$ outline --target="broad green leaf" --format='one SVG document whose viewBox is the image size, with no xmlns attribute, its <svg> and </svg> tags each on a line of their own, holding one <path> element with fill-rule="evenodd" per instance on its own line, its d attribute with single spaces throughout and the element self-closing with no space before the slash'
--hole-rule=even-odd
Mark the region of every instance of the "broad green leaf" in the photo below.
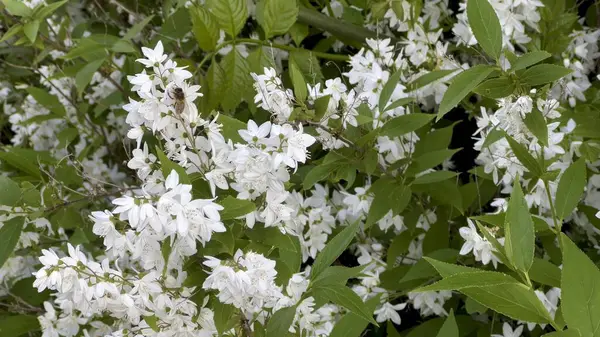
<svg viewBox="0 0 600 337">
<path fill-rule="evenodd" d="M 560 288 L 561 276 L 561 269 L 549 261 L 543 259 L 535 258 L 534 259 L 533 263 L 528 273 L 531 279 L 536 282 L 553 287 L 557 287 Z"/>
<path fill-rule="evenodd" d="M 508 208 L 506 213 L 504 229 L 505 235 L 505 243 L 504 245 L 507 257 L 511 264 L 519 270 L 525 272 L 529 270 L 533 262 L 535 247 L 535 235 L 533 222 L 521 188 L 518 175 L 513 185 L 513 189 L 508 204 Z"/>
<path fill-rule="evenodd" d="M 201 6 L 197 6 L 190 9 L 190 15 L 192 23 L 192 30 L 200 48 L 206 51 L 210 51 L 215 48 L 219 39 L 219 27 L 213 15 L 205 8 Z"/>
<path fill-rule="evenodd" d="M 547 126 L 546 121 L 540 110 L 534 107 L 530 113 L 529 112 L 524 120 L 525 124 L 529 130 L 539 141 L 543 146 L 548 146 L 548 130 Z"/>
<path fill-rule="evenodd" d="M 440 119 L 453 108 L 457 105 L 490 74 L 494 71 L 494 67 L 487 65 L 476 65 L 464 71 L 463 71 L 454 77 L 443 97 L 439 109 L 437 119 Z"/>
<path fill-rule="evenodd" d="M 41 163 L 49 164 L 54 162 L 47 157 L 48 153 L 34 151 L 30 149 L 15 147 L 6 148 L 6 152 L 0 151 L 0 160 L 26 174 L 39 179 L 42 177 L 39 165 Z"/>
<path fill-rule="evenodd" d="M 217 202 L 225 208 L 220 212 L 221 220 L 230 220 L 247 214 L 254 211 L 257 208 L 253 201 L 238 199 L 232 196 L 228 196 L 224 199 Z"/>
<path fill-rule="evenodd" d="M 497 99 L 509 96 L 513 93 L 515 89 L 515 85 L 512 80 L 507 77 L 499 77 L 497 78 L 490 79 L 481 83 L 474 91 L 479 94 L 487 97 Z"/>
<path fill-rule="evenodd" d="M 568 329 L 570 330 L 556 331 L 542 335 L 542 337 L 580 337 L 581 335 L 577 330 L 573 329 Z"/>
<path fill-rule="evenodd" d="M 334 325 L 333 329 L 329 335 L 329 337 L 357 337 L 361 336 L 363 332 L 369 323 L 361 318 L 361 316 L 352 312 L 348 312 L 338 321 Z M 379 296 L 375 296 L 364 303 L 364 308 L 366 312 L 374 312 L 377 306 L 380 302 Z"/>
<path fill-rule="evenodd" d="M 470 288 L 485 287 L 498 286 L 512 284 L 519 284 L 521 283 L 512 277 L 502 273 L 497 272 L 485 271 L 480 271 L 459 273 L 445 277 L 441 280 L 433 284 L 413 290 L 416 292 L 451 290 L 461 290 Z"/>
<path fill-rule="evenodd" d="M 235 38 L 245 25 L 248 16 L 247 1 L 245 0 L 209 0 L 208 5 L 218 24 L 230 37 Z"/>
<path fill-rule="evenodd" d="M 394 215 L 401 213 L 408 204 L 412 193 L 408 186 L 403 186 L 401 183 L 389 178 L 383 178 L 376 181 L 369 190 L 371 192 L 375 195 L 364 226 L 367 228 L 374 224 L 387 214 L 391 209 Z"/>
<path fill-rule="evenodd" d="M 11 15 L 23 17 L 27 17 L 31 15 L 33 11 L 20 0 L 1 0 L 4 5 L 6 9 Z"/>
<path fill-rule="evenodd" d="M 329 175 L 343 164 L 342 162 L 334 162 L 327 164 L 322 164 L 311 169 L 306 176 L 303 182 L 303 190 L 309 190 L 318 182 L 326 179 Z"/>
<path fill-rule="evenodd" d="M 449 315 L 440 329 L 437 335 L 437 337 L 459 337 L 459 331 L 454 314 L 453 310 L 451 310 Z"/>
<path fill-rule="evenodd" d="M 381 136 L 387 136 L 391 138 L 395 137 L 399 137 L 405 134 L 415 131 L 420 128 L 428 124 L 436 115 L 431 114 L 419 113 L 412 113 L 410 114 L 402 115 L 394 118 L 389 121 L 382 126 L 380 133 Z"/>
<path fill-rule="evenodd" d="M 378 106 L 381 111 L 387 111 L 386 106 L 387 106 L 391 96 L 395 90 L 402 74 L 402 71 L 397 71 L 390 76 L 388 80 L 385 84 L 380 94 L 379 103 L 378 101 Z"/>
<path fill-rule="evenodd" d="M 104 58 L 103 58 L 89 63 L 80 70 L 77 74 L 75 78 L 76 86 L 78 92 L 80 96 L 92 80 L 94 73 L 101 67 L 105 60 Z"/>
<path fill-rule="evenodd" d="M 443 78 L 457 71 L 456 69 L 450 69 L 448 70 L 435 70 L 425 74 L 419 77 L 411 82 L 407 85 L 407 92 L 416 90 Z"/>
<path fill-rule="evenodd" d="M 580 158 L 565 170 L 560 179 L 555 199 L 555 203 L 556 215 L 559 219 L 561 221 L 569 216 L 573 212 L 580 201 L 586 185 L 587 184 L 585 159 Z"/>
<path fill-rule="evenodd" d="M 18 184 L 9 178 L 5 176 L 0 176 L 0 205 L 9 206 L 15 206 L 21 197 L 21 189 Z"/>
<path fill-rule="evenodd" d="M 527 53 L 520 56 L 517 59 L 511 66 L 510 70 L 515 71 L 523 69 L 540 62 L 552 56 L 551 54 L 545 51 L 534 51 Z"/>
<path fill-rule="evenodd" d="M 299 23 L 294 23 L 291 28 L 290 26 L 289 32 L 296 46 L 300 46 L 301 42 L 309 35 L 309 28 L 307 25 Z"/>
<path fill-rule="evenodd" d="M 294 92 L 296 97 L 299 102 L 304 102 L 308 96 L 307 85 L 303 76 L 295 62 L 289 62 L 289 71 L 293 86 L 294 86 Z"/>
<path fill-rule="evenodd" d="M 221 335 L 235 326 L 237 317 L 236 313 L 237 309 L 233 305 L 221 303 L 216 297 L 211 308 L 214 313 L 214 318 L 215 326 L 217 330 L 219 335 Z"/>
<path fill-rule="evenodd" d="M 538 162 L 523 145 L 519 143 L 513 138 L 506 134 L 505 137 L 509 143 L 511 149 L 517 158 L 529 172 L 531 172 L 535 177 L 539 178 L 543 174 L 543 170 Z"/>
<path fill-rule="evenodd" d="M 527 69 L 522 75 L 519 79 L 521 83 L 533 86 L 541 85 L 555 81 L 571 73 L 572 70 L 561 66 L 550 64 L 540 64 Z"/>
<path fill-rule="evenodd" d="M 0 318 L 0 337 L 16 337 L 32 332 L 40 330 L 39 322 L 37 317 L 32 315 L 22 315 L 6 316 Z"/>
<path fill-rule="evenodd" d="M 18 242 L 23 229 L 25 219 L 22 217 L 16 217 L 6 221 L 5 220 L 3 225 L 0 229 L 0 267 L 4 266 L 3 265 L 13 252 Z M 1 324 L 0 328 L 3 327 Z"/>
<path fill-rule="evenodd" d="M 415 158 L 413 162 L 409 167 L 406 172 L 407 175 L 411 176 L 429 169 L 441 164 L 447 159 L 452 157 L 456 152 L 460 151 L 460 149 L 441 149 L 443 150 L 432 151 L 419 156 L 420 157 Z"/>
<path fill-rule="evenodd" d="M 256 10 L 256 19 L 263 29 L 267 39 L 271 38 L 272 36 L 285 34 L 295 23 L 298 15 L 299 9 L 296 1 L 282 0 L 260 0 L 257 5 Z"/>
<path fill-rule="evenodd" d="M 63 1 L 59 1 L 43 6 L 38 10 L 34 13 L 34 17 L 41 20 L 52 14 L 55 11 L 69 1 L 67 0 L 61 0 Z"/>
<path fill-rule="evenodd" d="M 477 313 L 484 314 L 487 312 L 488 308 L 475 301 L 472 298 L 468 297 L 467 298 L 465 302 L 465 308 L 468 314 L 472 314 Z"/>
<path fill-rule="evenodd" d="M 549 323 L 551 319 L 546 309 L 531 289 L 520 283 L 514 284 L 509 283 L 507 284 L 466 288 L 459 291 L 480 304 L 500 313 L 513 319 L 545 324 Z M 445 278 L 457 274 L 468 272 L 478 271 L 478 269 L 448 264 L 425 257 L 425 259 L 433 265 L 441 276 Z"/>
<path fill-rule="evenodd" d="M 413 97 L 406 97 L 397 100 L 386 106 L 384 112 L 387 111 L 395 109 L 401 106 L 403 106 L 412 102 L 414 102 L 415 98 Z"/>
<path fill-rule="evenodd" d="M 456 172 L 447 171 L 441 170 L 443 171 L 437 171 L 429 173 L 416 177 L 412 183 L 413 185 L 437 183 L 438 182 L 454 178 L 459 174 Z"/>
<path fill-rule="evenodd" d="M 373 318 L 373 312 L 369 312 L 360 297 L 356 293 L 346 286 L 332 285 L 321 285 L 321 286 L 313 288 L 313 293 L 315 297 L 320 297 L 344 307 L 367 322 L 377 325 L 377 323 Z"/>
<path fill-rule="evenodd" d="M 274 313 L 268 321 L 266 330 L 266 337 L 280 337 L 285 336 L 288 332 L 289 328 L 293 322 L 295 316 L 296 310 L 296 306 L 291 307 L 283 308 Z"/>
<path fill-rule="evenodd" d="M 569 328 L 579 330 L 582 336 L 596 337 L 600 336 L 600 271 L 593 261 L 583 252 L 563 233 L 561 234 L 563 257 L 563 266 L 561 284 L 562 293 L 561 300 L 561 307 L 564 318 Z"/>
<path fill-rule="evenodd" d="M 154 17 L 154 15 L 150 15 L 142 20 L 131 27 L 123 37 L 122 39 L 125 40 L 130 40 L 136 37 L 150 22 Z"/>
<path fill-rule="evenodd" d="M 414 288 L 429 280 L 437 275 L 436 269 L 432 267 L 430 263 L 423 259 L 420 259 L 413 265 L 410 268 L 397 282 L 401 283 L 407 283 L 413 281 L 419 281 L 413 288 Z M 427 254 L 427 257 L 440 261 L 451 263 L 456 262 L 459 252 L 453 249 L 447 248 L 443 248 Z M 479 271 L 476 268 L 469 271 Z"/>
<path fill-rule="evenodd" d="M 0 40 L 0 43 L 5 41 L 17 34 L 21 32 L 23 29 L 23 25 L 21 24 L 17 24 L 12 26 L 4 33 L 4 34 Z"/>
<path fill-rule="evenodd" d="M 342 266 L 330 266 L 325 269 L 322 273 L 311 282 L 311 286 L 316 287 L 324 285 L 330 285 L 335 284 L 345 286 L 346 282 L 351 278 L 355 278 L 359 276 L 364 268 L 364 266 L 359 266 L 351 268 Z"/>
<path fill-rule="evenodd" d="M 144 316 L 144 320 L 153 331 L 157 332 L 161 331 L 160 330 L 157 323 L 158 323 L 158 318 L 154 315 L 150 316 Z"/>
<path fill-rule="evenodd" d="M 238 130 L 242 130 L 247 128 L 245 123 L 235 118 L 222 114 L 220 114 L 217 120 L 222 126 L 222 134 L 226 140 L 231 140 L 236 143 L 244 142 L 239 134 Z"/>
<path fill-rule="evenodd" d="M 25 90 L 40 104 L 56 115 L 60 117 L 64 117 L 66 113 L 65 108 L 56 96 L 51 94 L 47 92 L 47 90 L 42 89 L 33 87 L 29 87 Z"/>
<path fill-rule="evenodd" d="M 23 29 L 24 33 L 31 43 L 33 43 L 36 41 L 38 30 L 39 30 L 40 22 L 39 20 L 33 20 L 24 24 Z"/>
<path fill-rule="evenodd" d="M 410 231 L 404 231 L 397 235 L 392 241 L 387 251 L 386 261 L 387 263 L 388 269 L 391 269 L 395 264 L 397 258 L 402 255 L 406 253 L 411 242 L 413 237 Z"/>
<path fill-rule="evenodd" d="M 221 67 L 224 72 L 223 92 L 226 93 L 226 98 L 221 101 L 221 105 L 225 111 L 232 111 L 240 104 L 248 87 L 252 85 L 249 67 L 247 60 L 243 57 L 237 49 L 236 49 L 225 56 L 221 63 Z"/>
<path fill-rule="evenodd" d="M 323 250 L 318 254 L 312 267 L 311 274 L 311 280 L 315 279 L 340 256 L 352 241 L 359 227 L 359 221 L 356 221 L 345 228 L 331 240 L 327 244 Z"/>
<path fill-rule="evenodd" d="M 191 184 L 191 181 L 186 172 L 184 168 L 176 163 L 170 160 L 166 155 L 160 148 L 156 147 L 156 154 L 160 162 L 163 175 L 166 179 L 172 171 L 172 169 L 176 171 L 179 177 L 179 184 Z"/>
<path fill-rule="evenodd" d="M 502 32 L 499 20 L 492 5 L 486 0 L 468 0 L 467 7 L 467 15 L 469 24 L 478 43 L 486 53 L 494 59 L 498 60 L 502 50 Z"/>
<path fill-rule="evenodd" d="M 305 79 L 306 83 L 313 85 L 320 82 L 324 79 L 321 69 L 319 61 L 313 52 L 309 50 L 301 49 L 290 51 L 289 56 L 289 61 L 295 63 L 298 67 Z M 272 59 L 272 54 L 268 56 Z"/>
</svg>

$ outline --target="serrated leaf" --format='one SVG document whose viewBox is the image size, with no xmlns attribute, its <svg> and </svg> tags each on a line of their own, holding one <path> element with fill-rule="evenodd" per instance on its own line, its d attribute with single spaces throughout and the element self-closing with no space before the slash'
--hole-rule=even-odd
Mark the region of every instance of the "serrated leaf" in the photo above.
<svg viewBox="0 0 600 337">
<path fill-rule="evenodd" d="M 389 101 L 399 82 L 401 76 L 403 71 L 397 71 L 390 76 L 388 80 L 385 84 L 381 91 L 378 103 L 378 106 L 381 111 L 387 111 L 386 107 Z"/>
<path fill-rule="evenodd" d="M 160 162 L 161 166 L 161 170 L 165 179 L 168 177 L 172 170 L 176 171 L 179 177 L 179 184 L 191 184 L 190 178 L 188 176 L 184 168 L 176 163 L 170 160 L 160 148 L 156 147 L 156 155 Z"/>
<path fill-rule="evenodd" d="M 245 91 L 251 84 L 251 80 L 249 66 L 246 59 L 241 55 L 237 49 L 236 49 L 225 56 L 221 63 L 221 66 L 224 72 L 223 92 L 227 93 L 227 97 L 221 101 L 221 105 L 225 111 L 232 111 L 240 104 L 244 96 Z"/>
<path fill-rule="evenodd" d="M 583 252 L 563 233 L 561 234 L 563 257 L 563 265 L 561 285 L 562 292 L 561 299 L 561 307 L 563 315 L 569 329 L 577 329 L 583 336 L 596 337 L 600 336 L 600 271 L 593 261 Z"/>
<path fill-rule="evenodd" d="M 529 112 L 524 120 L 525 124 L 529 130 L 539 141 L 543 145 L 548 147 L 548 130 L 547 126 L 546 121 L 540 110 L 534 107 L 530 113 Z"/>
<path fill-rule="evenodd" d="M 513 185 L 513 189 L 508 204 L 508 208 L 506 213 L 504 229 L 505 233 L 505 243 L 504 245 L 507 257 L 511 264 L 519 270 L 526 273 L 530 268 L 533 261 L 535 246 L 535 237 L 533 221 L 523 194 L 518 175 Z"/>
<path fill-rule="evenodd" d="M 289 62 L 289 71 L 293 86 L 294 86 L 294 92 L 296 97 L 299 102 L 304 102 L 308 96 L 307 85 L 303 76 L 295 62 Z"/>
<path fill-rule="evenodd" d="M 322 285 L 313 289 L 314 295 L 316 297 L 321 297 L 336 304 L 344 307 L 365 321 L 377 325 L 379 324 L 373 319 L 373 312 L 369 312 L 360 297 L 353 291 L 351 289 L 344 286 L 340 287 L 339 285 Z"/>
<path fill-rule="evenodd" d="M 256 12 L 256 19 L 263 29 L 267 39 L 271 38 L 272 36 L 285 34 L 292 26 L 296 22 L 299 10 L 298 6 L 296 1 L 282 0 L 260 0 L 257 5 Z"/>
<path fill-rule="evenodd" d="M 339 257 L 352 241 L 359 227 L 359 221 L 357 221 L 345 228 L 332 239 L 327 244 L 323 250 L 318 254 L 312 267 L 311 274 L 311 280 L 315 279 L 329 266 Z"/>
<path fill-rule="evenodd" d="M 415 178 L 415 179 L 412 183 L 413 185 L 424 184 L 429 184 L 438 182 L 454 178 L 459 174 L 456 172 L 447 171 L 441 170 L 443 171 L 437 171 L 425 174 Z"/>
<path fill-rule="evenodd" d="M 256 206 L 253 201 L 238 199 L 232 196 L 228 196 L 222 200 L 217 201 L 219 204 L 225 208 L 220 212 L 221 220 L 229 220 L 234 219 L 238 217 L 243 216 L 256 210 Z"/>
<path fill-rule="evenodd" d="M 425 74 L 419 77 L 411 82 L 407 85 L 407 92 L 413 91 L 423 87 L 443 78 L 457 71 L 457 69 L 451 69 L 447 70 L 435 70 Z"/>
<path fill-rule="evenodd" d="M 553 287 L 557 287 L 560 288 L 561 276 L 561 269 L 549 261 L 537 258 L 534 258 L 533 263 L 528 273 L 531 279 L 536 282 Z"/>
<path fill-rule="evenodd" d="M 289 32 L 296 46 L 300 46 L 301 42 L 308 36 L 309 32 L 309 28 L 307 25 L 300 23 L 296 22 L 290 27 Z"/>
<path fill-rule="evenodd" d="M 136 37 L 150 22 L 154 17 L 154 15 L 150 15 L 142 20 L 131 27 L 123 37 L 122 39 L 125 40 L 130 40 Z"/>
<path fill-rule="evenodd" d="M 43 89 L 32 87 L 28 87 L 26 90 L 38 103 L 46 108 L 53 113 L 60 117 L 64 117 L 66 114 L 65 108 L 56 96 L 49 93 Z"/>
<path fill-rule="evenodd" d="M 439 109 L 437 119 L 439 120 L 462 100 L 490 74 L 494 71 L 494 67 L 487 65 L 476 65 L 467 70 L 464 71 L 455 76 L 450 84 L 443 97 Z"/>
<path fill-rule="evenodd" d="M 482 49 L 490 56 L 496 60 L 499 59 L 502 49 L 502 31 L 498 17 L 492 5 L 486 0 L 468 0 L 467 7 L 467 16 L 474 35 Z"/>
<path fill-rule="evenodd" d="M 352 312 L 348 312 L 334 325 L 333 329 L 329 335 L 329 337 L 357 337 L 361 336 L 364 330 L 369 323 L 361 318 L 360 316 Z M 374 312 L 377 306 L 380 302 L 380 296 L 375 296 L 364 303 L 364 307 L 366 312 Z"/>
<path fill-rule="evenodd" d="M 520 56 L 519 56 L 511 66 L 510 70 L 513 71 L 521 70 L 540 62 L 550 57 L 552 55 L 545 51 L 533 51 Z"/>
<path fill-rule="evenodd" d="M 210 0 L 207 5 L 215 17 L 218 24 L 230 37 L 234 38 L 237 36 L 244 26 L 248 16 L 247 1 L 245 0 Z"/>
<path fill-rule="evenodd" d="M 522 75 L 519 79 L 522 83 L 532 86 L 536 86 L 556 81 L 572 72 L 572 70 L 561 66 L 550 64 L 540 64 L 527 69 Z"/>
<path fill-rule="evenodd" d="M 32 44 L 36 41 L 37 35 L 40 25 L 40 21 L 38 20 L 32 20 L 24 24 L 23 29 L 25 35 L 29 40 Z"/>
<path fill-rule="evenodd" d="M 5 41 L 17 34 L 23 30 L 23 25 L 21 24 L 18 24 L 11 26 L 4 34 L 0 40 L 0 43 Z"/>
<path fill-rule="evenodd" d="M 445 277 L 441 280 L 433 284 L 413 290 L 417 292 L 452 290 L 459 290 L 477 287 L 497 286 L 511 284 L 519 284 L 521 283 L 512 277 L 502 273 L 487 271 L 476 271 L 470 272 L 459 273 Z"/>
<path fill-rule="evenodd" d="M 37 317 L 32 315 L 16 315 L 12 316 L 5 316 L 0 319 L 0 337 L 16 337 L 32 332 L 40 330 L 40 325 Z"/>
<path fill-rule="evenodd" d="M 345 286 L 348 279 L 358 277 L 362 272 L 365 266 L 359 266 L 351 268 L 342 266 L 330 266 L 325 269 L 322 273 L 311 282 L 311 285 L 314 287 L 325 285 L 338 285 Z"/>
<path fill-rule="evenodd" d="M 218 299 L 214 299 L 212 308 L 214 313 L 214 323 L 219 335 L 221 335 L 228 331 L 235 326 L 236 321 L 236 308 L 229 304 L 225 304 L 221 303 Z"/>
<path fill-rule="evenodd" d="M 412 113 L 410 114 L 402 115 L 394 118 L 385 123 L 381 129 L 380 134 L 382 136 L 387 136 L 391 138 L 398 137 L 403 135 L 417 130 L 429 123 L 436 115 L 431 114 L 419 113 Z"/>
<path fill-rule="evenodd" d="M 459 331 L 454 314 L 453 310 L 450 310 L 450 313 L 446 319 L 444 323 L 440 329 L 437 335 L 437 337 L 459 337 Z"/>
<path fill-rule="evenodd" d="M 23 17 L 27 17 L 31 15 L 32 11 L 29 7 L 24 4 L 21 0 L 1 0 L 4 5 L 6 9 L 11 15 Z"/>
<path fill-rule="evenodd" d="M 18 184 L 9 178 L 5 176 L 0 176 L 0 205 L 14 207 L 21 197 L 21 189 Z"/>
<path fill-rule="evenodd" d="M 296 305 L 291 307 L 283 308 L 275 312 L 268 321 L 267 325 L 266 334 L 267 337 L 278 337 L 285 336 L 288 332 L 289 328 L 293 322 L 295 316 L 296 310 Z"/>
<path fill-rule="evenodd" d="M 219 27 L 213 15 L 203 7 L 199 6 L 189 10 L 192 23 L 192 27 L 193 33 L 200 48 L 206 51 L 212 51 L 216 46 L 219 39 Z"/>
<path fill-rule="evenodd" d="M 497 99 L 509 96 L 513 93 L 515 89 L 515 85 L 512 80 L 506 77 L 499 77 L 493 79 L 487 80 L 481 83 L 474 91 L 479 94 L 487 97 Z"/>
<path fill-rule="evenodd" d="M 18 242 L 23 229 L 25 219 L 22 217 L 16 217 L 6 221 L 5 220 L 3 225 L 0 229 L 0 267 L 2 267 L 5 262 L 12 254 Z"/>
<path fill-rule="evenodd" d="M 561 221 L 569 216 L 573 212 L 580 201 L 586 185 L 587 184 L 585 159 L 581 158 L 566 169 L 562 175 L 558 185 L 555 200 L 556 215 L 559 219 Z"/>
<path fill-rule="evenodd" d="M 526 148 L 511 137 L 505 133 L 505 137 L 509 143 L 511 149 L 517 158 L 526 169 L 530 172 L 537 178 L 541 177 L 543 173 L 543 169 L 538 162 L 530 153 Z"/>
<path fill-rule="evenodd" d="M 101 67 L 105 60 L 104 58 L 97 60 L 93 61 L 84 66 L 77 74 L 75 78 L 76 87 L 78 92 L 80 96 L 91 81 L 95 72 Z"/>
</svg>

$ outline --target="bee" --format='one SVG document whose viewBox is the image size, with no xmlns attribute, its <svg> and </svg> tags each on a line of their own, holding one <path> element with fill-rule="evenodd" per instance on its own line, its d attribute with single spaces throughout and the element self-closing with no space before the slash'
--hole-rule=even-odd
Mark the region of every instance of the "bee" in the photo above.
<svg viewBox="0 0 600 337">
<path fill-rule="evenodd" d="M 171 99 L 175 100 L 174 106 L 175 110 L 175 111 L 179 116 L 184 110 L 186 105 L 185 94 L 182 88 L 180 87 L 174 87 L 168 94 Z"/>
</svg>

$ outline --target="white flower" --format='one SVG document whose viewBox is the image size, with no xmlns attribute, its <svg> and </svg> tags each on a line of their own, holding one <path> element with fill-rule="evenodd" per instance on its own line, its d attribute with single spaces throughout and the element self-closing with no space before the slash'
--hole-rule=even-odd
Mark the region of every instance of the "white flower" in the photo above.
<svg viewBox="0 0 600 337">
<path fill-rule="evenodd" d="M 401 320 L 400 316 L 397 311 L 405 308 L 407 303 L 401 303 L 394 305 L 388 302 L 384 302 L 379 309 L 375 310 L 374 314 L 376 315 L 376 321 L 380 323 L 390 320 L 397 325 L 401 325 Z"/>
<path fill-rule="evenodd" d="M 159 67 L 162 63 L 162 62 L 166 60 L 168 56 L 164 54 L 164 49 L 161 41 L 159 41 L 153 50 L 146 47 L 142 47 L 142 52 L 146 58 L 144 59 L 137 59 L 136 61 L 141 63 L 147 67 Z"/>
<path fill-rule="evenodd" d="M 504 322 L 503 327 L 503 333 L 502 335 L 498 334 L 493 334 L 490 336 L 495 337 L 520 337 L 523 331 L 523 325 L 519 325 L 518 327 L 513 330 L 509 323 Z"/>
</svg>

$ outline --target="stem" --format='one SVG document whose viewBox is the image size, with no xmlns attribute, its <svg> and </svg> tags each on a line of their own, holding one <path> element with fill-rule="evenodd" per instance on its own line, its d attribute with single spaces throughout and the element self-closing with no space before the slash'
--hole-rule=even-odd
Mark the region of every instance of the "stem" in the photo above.
<svg viewBox="0 0 600 337">
<path fill-rule="evenodd" d="M 561 225 L 559 221 L 557 221 L 557 217 L 556 213 L 550 192 L 549 184 L 545 179 L 544 182 L 544 186 L 546 190 L 547 197 L 548 197 L 554 225 L 555 231 L 558 237 L 559 236 L 560 236 L 561 230 Z M 560 238 L 559 237 L 559 242 L 560 240 Z"/>
</svg>

